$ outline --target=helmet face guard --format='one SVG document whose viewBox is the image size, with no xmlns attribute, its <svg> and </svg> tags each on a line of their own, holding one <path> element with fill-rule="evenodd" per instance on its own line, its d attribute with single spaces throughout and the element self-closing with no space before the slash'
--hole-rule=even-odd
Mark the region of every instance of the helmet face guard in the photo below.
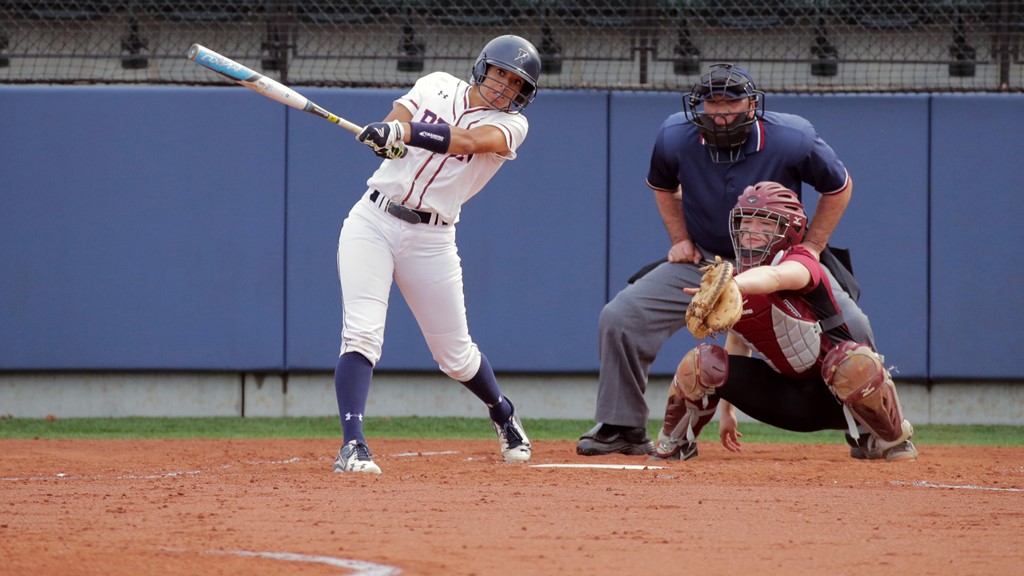
<svg viewBox="0 0 1024 576">
<path fill-rule="evenodd" d="M 730 64 L 715 64 L 683 98 L 685 115 L 689 121 L 697 127 L 707 144 L 719 152 L 711 155 L 714 161 L 719 162 L 723 151 L 728 153 L 723 162 L 732 162 L 741 158 L 739 149 L 747 140 L 756 121 L 764 116 L 764 93 L 757 89 L 749 73 Z M 719 124 L 715 121 L 717 116 L 724 116 L 728 114 L 713 114 L 706 112 L 705 103 L 709 101 L 722 102 L 731 102 L 745 100 L 749 105 L 744 112 L 735 113 L 735 117 L 729 123 Z"/>
<path fill-rule="evenodd" d="M 806 232 L 807 220 L 802 204 L 796 194 L 780 184 L 772 182 L 762 182 L 746 188 L 730 214 L 730 233 L 739 272 L 769 263 L 780 252 L 802 242 Z"/>
<path fill-rule="evenodd" d="M 541 66 L 539 54 L 534 46 L 528 41 L 516 35 L 505 35 L 493 39 L 483 48 L 474 65 L 472 72 L 472 83 L 477 86 L 480 94 L 492 107 L 508 113 L 518 113 L 524 110 L 536 97 L 538 90 L 538 81 Z M 497 85 L 489 97 L 482 88 L 489 66 L 495 66 L 517 75 L 525 81 L 520 89 L 516 89 L 493 78 L 489 81 Z M 505 106 L 498 106 L 494 104 L 504 96 L 505 90 L 516 93 Z"/>
<path fill-rule="evenodd" d="M 764 265 L 786 246 L 786 231 L 789 227 L 788 218 L 782 216 L 763 209 L 743 210 L 738 208 L 733 210 L 730 219 L 730 232 L 735 253 L 738 272 Z M 756 219 L 771 223 L 753 229 L 743 225 L 745 220 Z"/>
</svg>

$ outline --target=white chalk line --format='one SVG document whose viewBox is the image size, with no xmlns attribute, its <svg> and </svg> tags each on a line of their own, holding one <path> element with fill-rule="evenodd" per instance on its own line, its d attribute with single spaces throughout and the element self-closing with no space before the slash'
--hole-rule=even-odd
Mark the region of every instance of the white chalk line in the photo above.
<svg viewBox="0 0 1024 576">
<path fill-rule="evenodd" d="M 459 453 L 456 451 L 435 451 L 433 452 L 409 452 L 390 454 L 387 456 L 396 457 L 411 457 L 422 456 L 445 455 L 453 455 Z"/>
<path fill-rule="evenodd" d="M 150 475 L 124 475 L 116 476 L 96 475 L 80 477 L 64 473 L 59 473 L 49 476 L 13 477 L 8 477 L 0 478 L 0 481 L 37 481 L 54 479 L 73 480 L 86 479 L 93 480 L 111 478 L 118 480 L 153 479 L 173 478 L 181 476 L 196 476 L 202 473 L 197 470 L 192 471 L 179 471 Z"/>
<path fill-rule="evenodd" d="M 92 480 L 111 478 L 119 480 L 158 479 L 173 478 L 181 476 L 197 476 L 203 473 L 199 470 L 190 470 L 188 471 L 175 471 L 157 474 L 139 475 L 130 474 L 114 476 L 100 475 L 85 476 L 81 477 L 65 473 L 58 473 L 48 476 L 14 477 L 6 477 L 0 478 L 0 481 L 32 481 L 47 480 L 55 478 L 59 479 L 76 480 L 85 478 Z M 246 463 L 252 465 L 279 464 L 289 464 L 302 461 L 304 459 L 297 457 L 284 460 L 270 461 L 250 461 Z M 220 466 L 221 469 L 233 466 L 230 464 Z"/>
<path fill-rule="evenodd" d="M 890 484 L 898 485 L 902 485 L 931 488 L 972 490 L 994 491 L 1017 492 L 1024 492 L 1024 488 L 1005 487 L 990 487 L 971 485 L 957 485 L 941 484 L 924 481 L 910 482 L 893 480 Z"/>
<path fill-rule="evenodd" d="M 39 481 L 55 479 L 74 480 L 86 479 L 93 480 L 111 478 L 118 480 L 137 480 L 175 478 L 181 476 L 197 476 L 203 473 L 199 470 L 191 470 L 189 471 L 174 471 L 160 474 L 140 475 L 129 475 L 109 476 L 105 475 L 77 476 L 63 472 L 44 476 L 39 475 L 24 477 L 0 477 L 0 481 Z M 391 454 L 387 455 L 393 457 L 409 457 L 458 454 L 458 451 L 438 451 L 434 452 L 410 452 Z M 247 465 L 277 465 L 298 463 L 306 460 L 300 457 L 293 457 L 288 459 L 267 461 L 246 461 Z M 220 468 L 230 468 L 231 464 L 221 465 Z M 334 459 L 330 458 L 320 458 L 319 460 Z"/>
<path fill-rule="evenodd" d="M 531 468 L 570 468 L 593 469 L 640 470 L 659 470 L 664 468 L 659 466 L 600 464 L 532 464 Z M 140 480 L 173 478 L 181 476 L 197 476 L 203 473 L 198 470 L 180 471 L 149 475 L 123 475 L 111 477 L 118 480 Z M 70 480 L 76 480 L 81 478 L 63 473 L 59 473 L 51 476 L 13 477 L 0 478 L 0 481 L 38 481 L 56 478 Z M 417 457 L 439 455 L 453 455 L 459 453 L 455 451 L 440 451 L 438 452 L 413 452 L 390 454 L 391 457 Z M 303 460 L 297 457 L 288 460 L 255 462 L 248 463 L 253 465 L 268 464 L 285 464 L 298 462 Z M 92 480 L 108 478 L 104 475 L 96 475 L 87 477 Z"/>
<path fill-rule="evenodd" d="M 328 556 L 312 555 L 284 552 L 266 552 L 239 550 L 237 551 L 208 551 L 207 554 L 218 554 L 265 558 L 285 561 L 315 563 L 356 571 L 347 574 L 354 576 L 393 576 L 401 574 L 402 570 L 396 567 L 382 565 L 364 561 L 338 558 Z"/>
</svg>

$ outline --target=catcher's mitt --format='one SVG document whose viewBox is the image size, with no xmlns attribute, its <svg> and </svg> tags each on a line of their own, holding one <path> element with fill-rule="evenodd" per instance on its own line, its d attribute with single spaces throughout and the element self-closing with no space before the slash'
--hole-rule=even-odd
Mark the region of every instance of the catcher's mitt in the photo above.
<svg viewBox="0 0 1024 576">
<path fill-rule="evenodd" d="M 709 336 L 716 338 L 718 334 L 727 332 L 740 318 L 742 311 L 742 295 L 733 277 L 734 265 L 716 256 L 715 262 L 700 269 L 704 272 L 699 290 L 693 297 L 686 313 L 687 328 L 698 340 Z"/>
</svg>

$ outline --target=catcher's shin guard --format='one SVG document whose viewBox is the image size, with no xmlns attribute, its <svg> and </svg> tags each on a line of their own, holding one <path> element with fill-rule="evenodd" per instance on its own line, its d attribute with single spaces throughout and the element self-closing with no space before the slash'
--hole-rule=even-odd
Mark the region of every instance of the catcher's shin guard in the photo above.
<svg viewBox="0 0 1024 576">
<path fill-rule="evenodd" d="M 719 398 L 708 398 L 720 386 L 726 382 L 728 374 L 728 354 L 722 347 L 708 343 L 702 343 L 686 354 L 679 364 L 675 375 L 669 389 L 663 428 L 659 436 L 659 444 L 664 440 L 678 440 L 694 441 L 702 427 L 714 416 Z"/>
<path fill-rule="evenodd" d="M 844 409 L 851 413 L 855 419 L 869 429 L 878 441 L 881 448 L 886 449 L 908 440 L 914 431 L 911 424 L 903 418 L 902 410 L 894 383 L 878 355 L 869 346 L 846 340 L 827 354 L 822 365 L 822 375 L 829 388 L 844 405 Z M 851 434 L 857 439 L 856 427 L 851 425 Z"/>
<path fill-rule="evenodd" d="M 677 395 L 670 389 L 663 428 L 659 433 L 655 454 L 665 459 L 680 447 L 691 442 L 695 442 L 702 429 L 714 416 L 720 399 L 716 397 L 705 397 L 696 403 L 688 401 Z"/>
</svg>

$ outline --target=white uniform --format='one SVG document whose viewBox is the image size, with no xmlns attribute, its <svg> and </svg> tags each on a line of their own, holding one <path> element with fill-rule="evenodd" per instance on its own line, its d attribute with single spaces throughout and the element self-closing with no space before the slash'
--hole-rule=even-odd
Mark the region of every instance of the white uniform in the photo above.
<svg viewBox="0 0 1024 576">
<path fill-rule="evenodd" d="M 442 372 L 461 382 L 474 377 L 480 365 L 480 354 L 469 334 L 465 310 L 461 264 L 455 240 L 455 227 L 462 205 L 481 190 L 506 160 L 514 159 L 529 129 L 524 115 L 501 112 L 488 107 L 469 107 L 469 93 L 478 88 L 449 74 L 438 71 L 420 78 L 411 90 L 396 101 L 413 113 L 412 122 L 443 123 L 466 129 L 493 124 L 504 133 L 510 154 L 443 155 L 410 146 L 404 159 L 384 160 L 367 182 L 368 189 L 346 218 L 339 237 L 338 266 L 343 300 L 342 353 L 359 352 L 375 365 L 380 358 L 392 279 L 398 284 Z M 410 223 L 386 212 L 389 201 L 430 215 L 427 223 Z"/>
</svg>

